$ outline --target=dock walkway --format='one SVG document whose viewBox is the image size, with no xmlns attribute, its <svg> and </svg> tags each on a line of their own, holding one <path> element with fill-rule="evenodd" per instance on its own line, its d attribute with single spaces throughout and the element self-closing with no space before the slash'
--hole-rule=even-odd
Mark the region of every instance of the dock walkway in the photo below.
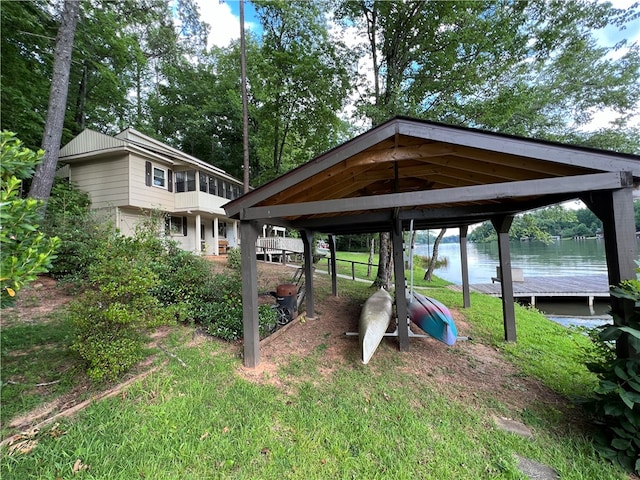
<svg viewBox="0 0 640 480">
<path fill-rule="evenodd" d="M 523 281 L 513 282 L 514 298 L 530 298 L 530 304 L 534 306 L 537 297 L 587 297 L 591 307 L 595 298 L 609 298 L 608 276 L 604 275 L 588 275 L 586 276 L 560 276 L 538 277 L 526 277 Z M 471 284 L 469 290 L 492 296 L 501 297 L 502 293 L 500 283 L 487 283 L 485 284 Z M 459 291 L 463 290 L 460 285 L 455 285 L 454 289 Z"/>
</svg>

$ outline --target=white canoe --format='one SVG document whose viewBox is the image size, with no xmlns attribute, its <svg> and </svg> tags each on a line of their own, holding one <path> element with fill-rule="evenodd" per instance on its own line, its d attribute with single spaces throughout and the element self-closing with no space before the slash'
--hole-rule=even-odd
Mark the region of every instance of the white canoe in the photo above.
<svg viewBox="0 0 640 480">
<path fill-rule="evenodd" d="M 367 364 L 380 343 L 386 332 L 390 323 L 392 314 L 392 299 L 389 293 L 385 289 L 380 289 L 368 298 L 362 309 L 359 321 L 359 337 L 363 364 Z"/>
</svg>

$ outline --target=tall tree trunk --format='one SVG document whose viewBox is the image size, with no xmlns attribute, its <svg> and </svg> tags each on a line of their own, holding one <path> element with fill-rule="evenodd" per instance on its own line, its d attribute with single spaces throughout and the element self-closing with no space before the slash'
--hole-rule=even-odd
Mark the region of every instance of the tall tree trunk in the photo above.
<svg viewBox="0 0 640 480">
<path fill-rule="evenodd" d="M 424 280 L 431 281 L 432 279 L 433 271 L 437 262 L 439 245 L 441 241 L 445 234 L 446 230 L 444 227 L 439 233 L 434 243 L 431 257 L 428 268 L 425 273 Z"/>
<path fill-rule="evenodd" d="M 43 162 L 37 166 L 29 193 L 30 197 L 47 201 L 49 197 L 53 183 L 58 159 L 66 108 L 73 45 L 76 27 L 79 16 L 80 1 L 75 0 L 65 0 L 60 26 L 57 35 L 54 56 L 53 73 L 47 114 L 43 138 L 42 147 L 45 152 Z"/>
<path fill-rule="evenodd" d="M 240 0 L 240 20 L 241 34 L 240 38 L 241 42 L 241 84 L 242 106 L 243 128 L 243 185 L 244 193 L 248 193 L 250 189 L 249 153 L 248 124 L 248 106 L 247 91 L 246 68 L 246 54 L 244 16 L 244 0 Z"/>
<path fill-rule="evenodd" d="M 373 259 L 375 252 L 375 237 L 371 237 L 370 242 L 370 250 L 368 259 L 367 276 L 368 278 L 371 277 L 372 271 L 372 267 Z"/>
<path fill-rule="evenodd" d="M 88 67 L 85 61 L 82 70 L 82 74 L 80 83 L 78 87 L 78 91 L 76 103 L 75 125 L 72 131 L 75 136 L 84 130 L 86 121 L 86 104 L 88 81 Z"/>
<path fill-rule="evenodd" d="M 391 289 L 391 279 L 393 268 L 393 258 L 391 250 L 391 234 L 388 232 L 380 232 L 379 251 L 379 264 L 376 278 L 373 283 L 372 286 L 380 288 Z"/>
</svg>

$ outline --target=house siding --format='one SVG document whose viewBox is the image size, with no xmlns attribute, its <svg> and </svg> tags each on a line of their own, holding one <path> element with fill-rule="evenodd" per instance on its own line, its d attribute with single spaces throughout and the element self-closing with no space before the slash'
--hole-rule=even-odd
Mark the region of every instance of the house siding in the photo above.
<svg viewBox="0 0 640 480">
<path fill-rule="evenodd" d="M 126 155 L 106 161 L 91 161 L 76 165 L 74 165 L 70 172 L 70 180 L 74 183 L 82 190 L 89 194 L 93 208 L 97 209 L 114 206 L 128 205 L 129 178 L 128 171 L 128 160 Z"/>
<path fill-rule="evenodd" d="M 154 209 L 165 211 L 175 211 L 174 193 L 168 191 L 168 189 L 155 186 L 147 186 L 145 183 L 145 165 L 146 159 L 132 153 L 129 162 L 129 185 L 130 205 L 141 208 Z M 171 167 L 160 163 L 152 161 L 152 165 L 164 169 L 171 169 Z"/>
<path fill-rule="evenodd" d="M 192 192 L 183 192 L 175 194 L 175 210 L 182 211 L 190 209 L 197 209 L 222 215 L 226 214 L 222 206 L 230 201 L 225 198 L 198 191 L 194 191 Z"/>
</svg>

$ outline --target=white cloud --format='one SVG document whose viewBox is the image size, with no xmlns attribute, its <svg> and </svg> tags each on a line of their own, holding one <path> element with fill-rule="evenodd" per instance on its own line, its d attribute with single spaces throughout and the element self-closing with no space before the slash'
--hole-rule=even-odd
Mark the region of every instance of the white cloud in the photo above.
<svg viewBox="0 0 640 480">
<path fill-rule="evenodd" d="M 222 2 L 219 0 L 195 0 L 199 8 L 201 19 L 210 26 L 208 42 L 208 47 L 216 46 L 221 47 L 227 47 L 231 41 L 240 38 L 240 18 L 233 13 L 230 3 L 232 2 L 237 6 L 238 0 L 230 0 L 226 2 Z M 248 6 L 245 2 L 245 30 L 251 30 L 255 28 L 255 23 L 249 21 L 247 15 Z"/>
</svg>

